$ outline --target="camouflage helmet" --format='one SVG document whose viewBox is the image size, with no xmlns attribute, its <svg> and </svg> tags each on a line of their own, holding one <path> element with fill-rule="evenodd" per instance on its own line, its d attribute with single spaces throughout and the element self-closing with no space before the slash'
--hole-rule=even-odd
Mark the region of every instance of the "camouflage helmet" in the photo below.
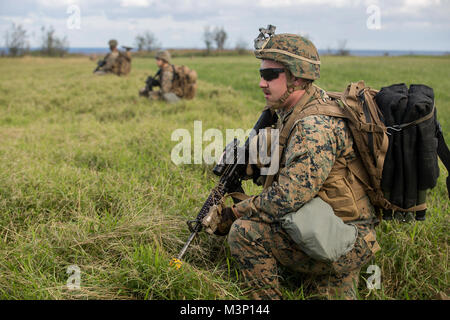
<svg viewBox="0 0 450 320">
<path fill-rule="evenodd" d="M 110 47 L 117 47 L 118 43 L 118 41 L 114 39 L 113 39 L 108 42 L 108 43 Z"/>
<path fill-rule="evenodd" d="M 166 50 L 167 51 L 158 51 L 156 54 L 155 59 L 163 60 L 167 62 L 168 63 L 170 63 L 171 57 L 170 52 Z"/>
<path fill-rule="evenodd" d="M 293 76 L 304 79 L 315 80 L 320 77 L 320 59 L 317 49 L 311 41 L 301 36 L 293 34 L 273 34 L 274 32 L 268 36 L 270 37 L 260 36 L 255 40 L 255 51 L 254 51 L 256 58 L 261 59 L 273 60 L 282 64 L 290 71 Z M 265 31 L 267 29 L 261 29 Z"/>
</svg>

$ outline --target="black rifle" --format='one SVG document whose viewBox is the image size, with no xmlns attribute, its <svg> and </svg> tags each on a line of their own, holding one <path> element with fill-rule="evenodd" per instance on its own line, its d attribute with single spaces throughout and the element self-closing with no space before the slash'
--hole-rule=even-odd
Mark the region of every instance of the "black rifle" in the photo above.
<svg viewBox="0 0 450 320">
<path fill-rule="evenodd" d="M 106 65 L 106 59 L 101 59 L 103 60 L 99 60 L 97 63 L 97 66 L 95 70 L 92 72 L 94 73 L 98 71 L 105 65 Z"/>
<path fill-rule="evenodd" d="M 177 257 L 172 260 L 172 264 L 180 269 L 182 263 L 181 260 L 189 246 L 195 237 L 202 229 L 201 223 L 203 219 L 208 213 L 211 207 L 219 202 L 227 193 L 238 192 L 243 192 L 242 185 L 242 181 L 246 176 L 246 169 L 248 161 L 249 147 L 251 139 L 262 129 L 272 126 L 277 120 L 277 115 L 266 108 L 262 113 L 246 141 L 243 147 L 239 147 L 239 140 L 235 139 L 227 145 L 220 161 L 213 169 L 213 173 L 220 177 L 219 183 L 213 189 L 204 203 L 195 220 L 186 221 L 191 233 L 187 241 Z M 232 200 L 238 202 L 237 198 Z"/>
<path fill-rule="evenodd" d="M 145 82 L 146 83 L 145 90 L 149 92 L 153 90 L 153 87 L 157 87 L 160 86 L 160 81 L 156 79 L 155 78 L 161 74 L 161 70 L 157 70 L 159 71 L 153 77 L 151 76 L 148 77 Z"/>
</svg>

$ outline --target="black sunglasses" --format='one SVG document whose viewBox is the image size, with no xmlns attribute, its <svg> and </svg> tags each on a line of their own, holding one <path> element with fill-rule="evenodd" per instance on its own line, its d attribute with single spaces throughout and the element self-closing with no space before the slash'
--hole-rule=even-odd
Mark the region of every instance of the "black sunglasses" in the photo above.
<svg viewBox="0 0 450 320">
<path fill-rule="evenodd" d="M 264 69 L 259 69 L 260 75 L 264 80 L 269 81 L 273 80 L 278 78 L 279 74 L 284 72 L 286 71 L 282 68 L 268 68 Z"/>
</svg>

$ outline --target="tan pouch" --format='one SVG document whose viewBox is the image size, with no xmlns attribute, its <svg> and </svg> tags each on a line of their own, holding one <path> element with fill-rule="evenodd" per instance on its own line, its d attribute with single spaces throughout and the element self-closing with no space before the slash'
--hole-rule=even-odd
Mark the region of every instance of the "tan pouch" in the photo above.
<svg viewBox="0 0 450 320">
<path fill-rule="evenodd" d="M 345 176 L 336 176 L 331 181 L 327 180 L 321 189 L 318 194 L 321 199 L 330 204 L 334 211 L 334 213 L 344 221 L 349 221 L 356 220 L 359 216 L 359 214 L 356 202 L 358 202 L 353 192 L 349 182 Z"/>
<path fill-rule="evenodd" d="M 381 250 L 381 248 L 378 243 L 375 236 L 375 231 L 371 231 L 363 238 L 366 243 L 373 254 L 374 254 L 380 250 Z"/>
</svg>

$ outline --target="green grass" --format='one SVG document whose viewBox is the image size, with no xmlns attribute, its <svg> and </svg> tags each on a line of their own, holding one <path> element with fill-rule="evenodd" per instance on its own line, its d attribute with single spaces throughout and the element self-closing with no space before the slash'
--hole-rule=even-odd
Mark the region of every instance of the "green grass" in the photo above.
<svg viewBox="0 0 450 320">
<path fill-rule="evenodd" d="M 222 238 L 201 234 L 189 249 L 182 270 L 169 267 L 169 260 L 176 255 L 189 235 L 185 221 L 193 218 L 217 180 L 209 165 L 174 165 L 170 158 L 171 150 L 178 142 L 170 141 L 174 129 L 185 128 L 193 134 L 193 120 L 202 120 L 203 132 L 210 128 L 236 128 L 248 129 L 253 125 L 264 105 L 264 100 L 258 88 L 258 60 L 245 56 L 237 57 L 176 58 L 174 64 L 185 64 L 199 72 L 199 87 L 196 99 L 175 106 L 149 102 L 136 96 L 147 76 L 156 73 L 154 59 L 134 59 L 132 73 L 126 77 L 95 77 L 91 74 L 95 64 L 86 58 L 51 59 L 45 58 L 0 59 L 0 251 L 0 299 L 234 299 L 247 297 L 240 287 L 239 275 Z M 371 292 L 365 288 L 361 272 L 360 299 L 429 299 L 439 292 L 449 292 L 448 267 L 449 202 L 445 186 L 446 171 L 443 165 L 437 188 L 430 190 L 428 219 L 423 223 L 402 224 L 382 222 L 377 232 L 382 250 L 371 263 L 381 267 L 383 289 Z M 328 90 L 343 90 L 348 82 L 364 79 L 368 85 L 377 89 L 393 83 L 424 83 L 434 88 L 439 119 L 449 143 L 450 113 L 450 57 L 323 57 L 322 77 L 317 84 Z M 283 271 L 282 291 L 288 299 L 308 298 L 308 281 L 300 287 L 298 275 Z M 68 291 L 66 268 L 74 264 L 81 268 L 81 290 Z M 260 190 L 247 182 L 246 187 L 252 194 Z"/>
</svg>

